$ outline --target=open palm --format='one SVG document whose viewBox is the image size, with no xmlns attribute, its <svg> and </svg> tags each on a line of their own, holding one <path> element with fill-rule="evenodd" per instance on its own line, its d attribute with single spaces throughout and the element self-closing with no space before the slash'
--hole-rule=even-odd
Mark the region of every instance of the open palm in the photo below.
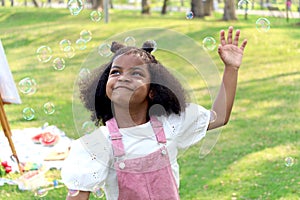
<svg viewBox="0 0 300 200">
<path fill-rule="evenodd" d="M 228 35 L 226 40 L 225 37 L 225 32 L 223 29 L 220 33 L 220 41 L 221 43 L 218 48 L 218 52 L 220 56 L 221 60 L 222 60 L 226 67 L 232 67 L 238 69 L 242 62 L 243 53 L 247 43 L 247 42 L 246 38 L 242 43 L 240 47 L 238 47 L 239 38 L 240 34 L 240 30 L 237 30 L 234 39 L 232 38 L 233 32 L 233 28 L 231 25 L 228 30 Z"/>
</svg>

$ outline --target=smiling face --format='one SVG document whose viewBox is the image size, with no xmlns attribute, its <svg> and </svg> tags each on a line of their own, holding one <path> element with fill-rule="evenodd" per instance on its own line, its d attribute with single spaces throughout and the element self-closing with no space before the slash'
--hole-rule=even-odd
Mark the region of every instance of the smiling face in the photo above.
<svg viewBox="0 0 300 200">
<path fill-rule="evenodd" d="M 144 63 L 141 58 L 136 55 L 132 54 L 126 55 L 122 54 L 113 61 L 106 86 L 106 94 L 111 101 L 116 105 L 125 106 L 144 106 L 147 110 L 148 104 L 148 99 L 150 79 L 150 74 L 147 67 Z"/>
</svg>

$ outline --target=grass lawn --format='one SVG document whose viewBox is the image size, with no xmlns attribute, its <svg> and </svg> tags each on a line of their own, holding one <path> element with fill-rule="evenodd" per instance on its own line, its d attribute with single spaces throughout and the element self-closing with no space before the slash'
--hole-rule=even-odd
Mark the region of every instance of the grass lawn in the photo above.
<svg viewBox="0 0 300 200">
<path fill-rule="evenodd" d="M 185 13 L 170 13 L 165 16 L 155 13 L 150 16 L 141 16 L 138 11 L 129 11 L 111 10 L 109 18 L 110 22 L 106 24 L 103 20 L 99 22 L 92 22 L 89 18 L 90 11 L 84 10 L 77 16 L 72 16 L 67 9 L 37 8 L 4 8 L 0 7 L 0 36 L 16 84 L 25 77 L 32 77 L 36 80 L 38 87 L 37 93 L 30 95 L 20 94 L 23 104 L 5 106 L 6 113 L 12 129 L 20 129 L 30 127 L 40 127 L 46 122 L 63 130 L 69 137 L 76 138 L 80 137 L 77 130 L 81 128 L 73 118 L 73 107 L 74 83 L 81 68 L 89 64 L 86 60 L 100 43 L 117 34 L 124 34 L 128 31 L 140 28 L 163 28 L 181 33 L 193 39 L 200 45 L 204 37 L 211 36 L 218 40 L 219 31 L 231 25 L 241 30 L 241 37 L 249 39 L 243 62 L 239 74 L 239 83 L 235 102 L 230 123 L 219 132 L 218 142 L 209 154 L 202 158 L 198 157 L 202 142 L 190 148 L 181 154 L 179 161 L 181 168 L 181 180 L 180 193 L 182 199 L 212 200 L 244 199 L 297 200 L 300 195 L 300 166 L 299 162 L 300 154 L 300 108 L 300 72 L 299 68 L 300 54 L 300 30 L 299 19 L 290 19 L 289 24 L 283 19 L 269 17 L 272 26 L 268 32 L 258 32 L 255 27 L 255 21 L 261 16 L 249 16 L 247 21 L 240 15 L 238 21 L 228 22 L 219 21 L 222 15 L 218 14 L 204 19 L 185 20 Z M 205 88 L 205 82 L 193 74 L 192 67 L 179 68 L 187 63 L 185 60 L 166 51 L 157 51 L 155 56 L 186 78 L 190 88 L 196 95 L 194 100 L 209 108 L 211 103 L 210 97 Z M 59 47 L 59 42 L 63 39 L 69 39 L 74 44 L 83 28 L 92 32 L 92 40 L 87 43 L 87 48 L 83 50 L 76 49 L 76 55 L 72 58 L 65 58 L 66 68 L 61 71 L 55 71 L 52 66 L 52 60 L 56 57 L 63 57 Z M 19 191 L 17 186 L 1 186 L 0 199 L 23 200 L 36 198 L 32 192 Z M 53 49 L 53 59 L 46 63 L 39 62 L 36 57 L 36 49 L 45 44 Z M 64 199 L 66 195 L 66 188 L 51 190 L 48 195 L 39 199 Z M 24 120 L 22 116 L 22 109 L 28 106 L 36 109 L 35 118 L 30 121 Z M 222 73 L 223 67 L 215 49 L 207 55 L 217 67 L 218 71 Z M 49 101 L 54 102 L 56 112 L 52 115 L 46 115 L 43 111 L 43 104 Z M 59 178 L 59 171 L 52 170 L 47 175 L 48 179 Z M 285 159 L 289 157 L 293 158 L 293 166 L 286 166 Z M 11 174 L 5 178 L 17 177 L 19 175 Z M 214 83 L 218 83 L 219 77 L 215 77 Z"/>
</svg>

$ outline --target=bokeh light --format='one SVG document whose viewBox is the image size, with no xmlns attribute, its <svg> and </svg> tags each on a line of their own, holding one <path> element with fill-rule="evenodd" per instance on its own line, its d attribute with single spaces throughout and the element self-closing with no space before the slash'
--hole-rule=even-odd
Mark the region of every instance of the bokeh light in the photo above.
<svg viewBox="0 0 300 200">
<path fill-rule="evenodd" d="M 109 57 L 112 53 L 110 49 L 112 47 L 108 44 L 104 43 L 105 44 L 101 44 L 98 48 L 98 54 L 103 57 Z"/>
</svg>

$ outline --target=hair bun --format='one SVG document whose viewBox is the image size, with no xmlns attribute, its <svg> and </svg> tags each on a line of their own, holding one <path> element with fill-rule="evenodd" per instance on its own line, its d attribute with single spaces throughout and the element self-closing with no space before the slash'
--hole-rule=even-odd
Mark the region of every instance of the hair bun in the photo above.
<svg viewBox="0 0 300 200">
<path fill-rule="evenodd" d="M 114 54 L 115 53 L 120 49 L 125 47 L 123 44 L 113 41 L 111 46 L 111 50 Z"/>
<path fill-rule="evenodd" d="M 145 42 L 144 41 L 144 45 L 143 43 L 142 49 L 150 53 L 154 50 L 155 50 L 157 45 L 155 41 L 153 40 L 149 40 Z"/>
</svg>

